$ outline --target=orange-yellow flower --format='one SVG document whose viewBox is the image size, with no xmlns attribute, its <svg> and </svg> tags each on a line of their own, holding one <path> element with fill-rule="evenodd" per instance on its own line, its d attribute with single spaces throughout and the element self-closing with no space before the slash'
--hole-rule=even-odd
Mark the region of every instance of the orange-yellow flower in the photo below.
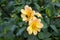
<svg viewBox="0 0 60 40">
<path fill-rule="evenodd" d="M 23 20 L 24 21 L 28 21 L 34 16 L 34 12 L 36 11 L 32 10 L 32 8 L 27 5 L 26 5 L 24 9 L 21 9 L 21 14 L 22 12 L 21 16 Z"/>
<path fill-rule="evenodd" d="M 40 31 L 43 26 L 43 24 L 42 24 L 40 19 L 35 18 L 29 21 L 29 25 L 27 29 L 28 33 L 30 34 L 34 33 L 32 34 L 37 35 L 38 31 L 39 33 Z"/>
</svg>

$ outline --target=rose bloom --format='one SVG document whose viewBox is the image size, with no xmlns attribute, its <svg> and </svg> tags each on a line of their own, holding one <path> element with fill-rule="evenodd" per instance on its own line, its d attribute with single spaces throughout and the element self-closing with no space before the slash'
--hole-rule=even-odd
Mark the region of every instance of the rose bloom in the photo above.
<svg viewBox="0 0 60 40">
<path fill-rule="evenodd" d="M 32 32 L 34 35 L 38 35 L 36 34 L 41 31 L 41 29 L 43 26 L 43 24 L 42 24 L 40 19 L 35 18 L 29 21 L 29 26 L 27 28 L 28 35 L 29 33 L 31 36 Z"/>
</svg>

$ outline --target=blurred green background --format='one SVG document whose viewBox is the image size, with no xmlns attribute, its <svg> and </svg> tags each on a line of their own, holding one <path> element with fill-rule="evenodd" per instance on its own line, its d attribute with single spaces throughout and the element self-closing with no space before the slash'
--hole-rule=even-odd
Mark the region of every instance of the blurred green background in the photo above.
<svg viewBox="0 0 60 40">
<path fill-rule="evenodd" d="M 60 0 L 0 0 L 0 40 L 60 40 Z M 32 7 L 32 9 L 41 13 L 43 18 L 42 21 L 42 22 L 44 26 L 41 31 L 42 32 L 39 32 L 36 36 L 32 35 L 29 35 L 26 30 L 27 26 L 27 23 L 23 22 L 21 16 L 21 12 L 19 11 L 23 8 L 24 8 L 25 5 L 30 5 L 28 6 Z"/>
</svg>

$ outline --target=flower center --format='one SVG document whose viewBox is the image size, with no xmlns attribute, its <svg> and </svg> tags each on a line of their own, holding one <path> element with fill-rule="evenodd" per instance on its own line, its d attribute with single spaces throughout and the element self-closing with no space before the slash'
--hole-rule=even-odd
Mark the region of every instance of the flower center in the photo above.
<svg viewBox="0 0 60 40">
<path fill-rule="evenodd" d="M 33 30 L 36 30 L 37 29 L 36 25 L 38 25 L 34 22 L 33 21 L 31 26 Z"/>
</svg>

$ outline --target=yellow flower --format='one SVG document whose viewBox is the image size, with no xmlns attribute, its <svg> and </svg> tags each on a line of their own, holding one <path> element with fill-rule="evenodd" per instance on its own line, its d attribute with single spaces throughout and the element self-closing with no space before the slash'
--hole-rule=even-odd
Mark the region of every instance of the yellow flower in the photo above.
<svg viewBox="0 0 60 40">
<path fill-rule="evenodd" d="M 28 21 L 34 16 L 34 12 L 36 11 L 32 10 L 32 8 L 27 5 L 26 5 L 24 9 L 21 9 L 21 14 L 22 12 L 21 16 L 23 20 L 24 21 Z"/>
<path fill-rule="evenodd" d="M 32 8 L 27 5 L 26 5 L 24 9 L 21 9 L 21 14 L 22 12 L 21 16 L 23 20 L 23 21 L 27 22 L 28 20 L 29 26 L 27 28 L 27 32 L 30 34 L 34 33 L 32 34 L 37 35 L 38 31 L 39 33 L 40 31 L 43 26 L 42 22 L 41 24 L 41 19 L 38 19 L 34 16 L 36 15 L 38 17 L 42 17 L 40 13 L 38 12 L 34 12 L 36 11 L 32 10 Z"/>
<path fill-rule="evenodd" d="M 28 33 L 30 34 L 34 33 L 32 34 L 37 35 L 38 31 L 39 33 L 40 31 L 43 26 L 43 24 L 42 24 L 40 19 L 35 18 L 29 21 L 29 26 L 27 28 Z"/>
</svg>

